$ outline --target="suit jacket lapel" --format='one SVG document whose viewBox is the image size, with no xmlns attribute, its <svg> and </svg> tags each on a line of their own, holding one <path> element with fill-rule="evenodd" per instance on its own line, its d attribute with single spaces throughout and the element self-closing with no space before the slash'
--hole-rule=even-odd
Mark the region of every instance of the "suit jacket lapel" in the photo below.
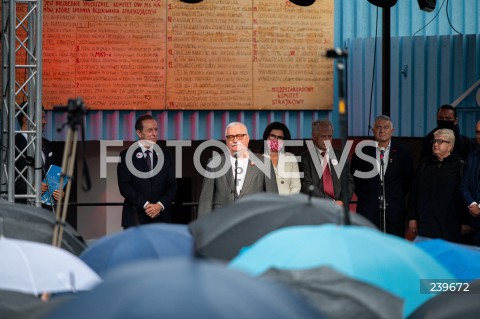
<svg viewBox="0 0 480 319">
<path fill-rule="evenodd" d="M 236 189 L 234 181 L 234 176 L 233 169 L 231 166 L 230 168 L 225 174 L 225 178 L 230 190 L 236 192 Z M 230 161 L 230 157 L 227 158 L 225 155 L 222 155 L 222 165 L 219 166 L 223 168 L 226 163 L 227 165 L 226 161 Z"/>
<path fill-rule="evenodd" d="M 132 162 L 137 169 L 142 172 L 147 172 L 148 168 L 146 162 L 146 160 L 142 151 L 141 148 L 137 148 L 133 154 Z"/>
<path fill-rule="evenodd" d="M 242 195 L 247 191 L 251 184 L 254 176 L 255 174 L 254 166 L 250 160 L 249 158 L 247 165 L 247 169 L 244 182 L 241 191 L 240 196 L 244 196 Z"/>
</svg>

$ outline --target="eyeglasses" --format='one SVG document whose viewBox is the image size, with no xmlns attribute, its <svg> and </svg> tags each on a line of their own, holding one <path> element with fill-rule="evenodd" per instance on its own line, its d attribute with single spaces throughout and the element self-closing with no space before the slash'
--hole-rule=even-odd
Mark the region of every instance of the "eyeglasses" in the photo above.
<svg viewBox="0 0 480 319">
<path fill-rule="evenodd" d="M 284 140 L 284 136 L 278 136 L 273 134 L 269 134 L 268 137 L 268 139 L 273 140 L 277 139 L 278 140 Z"/>
<path fill-rule="evenodd" d="M 238 140 L 243 140 L 246 135 L 247 137 L 247 134 L 238 134 L 234 135 L 228 135 L 226 136 L 226 140 L 231 141 L 232 141 L 236 138 Z"/>
<path fill-rule="evenodd" d="M 440 145 L 444 143 L 450 144 L 451 142 L 445 140 L 439 139 L 435 139 L 430 142 L 433 144 L 435 144 L 436 143 Z"/>
</svg>

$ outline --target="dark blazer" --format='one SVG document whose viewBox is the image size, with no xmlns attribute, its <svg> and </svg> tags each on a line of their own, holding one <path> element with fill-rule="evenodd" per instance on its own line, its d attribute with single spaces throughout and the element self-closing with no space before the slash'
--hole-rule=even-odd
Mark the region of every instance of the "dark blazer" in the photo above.
<svg viewBox="0 0 480 319">
<path fill-rule="evenodd" d="M 43 157 L 42 178 L 44 177 L 49 168 L 53 163 L 53 154 L 51 144 L 49 140 L 42 138 L 42 149 Z M 23 134 L 20 133 L 15 135 L 15 157 L 19 156 L 19 150 L 24 150 L 27 145 L 27 141 Z M 27 155 L 25 152 L 22 157 L 21 155 L 15 163 L 15 167 L 20 171 L 21 171 L 27 166 L 27 162 L 31 162 L 31 165 L 34 165 L 34 157 L 27 161 Z M 27 194 L 27 186 L 23 180 L 23 179 L 16 179 L 15 188 L 15 194 Z M 26 177 L 26 170 L 23 175 Z M 18 174 L 16 172 L 15 177 L 17 178 Z"/>
<path fill-rule="evenodd" d="M 177 189 L 177 182 L 175 178 L 175 172 L 174 163 L 167 152 L 163 150 L 164 163 L 158 174 L 149 178 L 141 178 L 134 175 L 128 168 L 126 162 L 126 154 L 128 150 L 123 150 L 120 154 L 121 161 L 117 167 L 117 174 L 119 189 L 121 194 L 125 199 L 123 204 L 122 217 L 122 227 L 126 228 L 134 225 L 162 222 L 172 222 L 172 217 L 171 204 L 175 197 Z M 148 172 L 147 163 L 139 146 L 132 154 L 132 162 L 134 167 L 141 172 Z M 157 218 L 151 219 L 145 212 L 143 207 L 147 201 L 154 204 L 160 201 L 165 208 Z M 153 151 L 153 167 L 156 167 L 158 160 L 158 155 Z"/>
<path fill-rule="evenodd" d="M 213 161 L 217 164 L 215 168 L 210 170 L 212 176 L 204 177 L 198 207 L 198 216 L 201 217 L 218 208 L 234 202 L 234 195 L 236 191 L 234 180 L 234 175 L 230 165 L 226 161 L 226 156 L 223 154 L 209 160 L 209 163 Z M 270 160 L 265 160 L 271 171 L 270 178 L 267 177 L 257 164 L 256 164 L 249 159 L 248 166 L 243 186 L 238 197 L 238 201 L 247 195 L 262 192 L 271 192 L 278 193 L 275 173 L 271 164 Z M 226 165 L 230 166 L 228 170 L 225 174 L 220 175 L 219 171 Z M 264 156 L 256 155 L 261 161 Z"/>
<path fill-rule="evenodd" d="M 301 193 L 310 194 L 308 189 L 310 185 L 314 186 L 313 196 L 321 198 L 327 198 L 324 192 L 323 185 L 323 180 L 320 176 L 315 166 L 314 161 L 309 151 L 307 151 L 301 154 L 301 161 L 299 167 L 300 171 L 303 172 L 303 177 L 301 180 Z M 344 195 L 347 200 L 347 202 L 343 204 L 348 205 L 353 194 L 354 186 L 353 179 L 349 171 L 349 165 L 347 160 L 339 178 L 333 166 L 338 165 L 338 161 L 341 157 L 340 151 L 334 150 L 337 162 L 332 162 L 332 158 L 330 158 L 330 168 L 334 189 L 335 200 L 344 200 Z M 348 188 L 345 193 L 342 187 L 341 179 L 347 179 Z M 318 167 L 321 175 L 321 167 Z M 315 156 L 318 153 L 314 153 Z"/>
<path fill-rule="evenodd" d="M 387 167 L 385 174 L 385 193 L 387 205 L 386 212 L 387 231 L 389 223 L 395 223 L 406 222 L 407 208 L 407 196 L 410 190 L 414 175 L 414 168 L 413 159 L 410 151 L 406 147 L 392 141 L 390 147 L 389 157 Z M 365 179 L 354 176 L 355 192 L 358 198 L 357 207 L 357 212 L 368 218 L 375 225 L 380 226 L 380 213 L 379 208 L 380 202 L 379 198 L 380 194 L 380 176 L 378 172 L 374 177 Z M 351 173 L 354 174 L 356 170 L 363 172 L 370 172 L 374 167 L 371 163 L 361 159 L 354 153 L 351 162 Z M 376 147 L 368 146 L 363 147 L 363 153 L 375 158 L 376 154 Z M 404 233 L 398 235 L 404 236 Z"/>
<path fill-rule="evenodd" d="M 469 206 L 472 202 L 476 202 L 480 205 L 480 148 L 470 153 L 467 158 L 467 162 L 463 174 L 462 182 L 460 186 L 460 191 L 466 205 Z M 475 218 L 471 217 L 472 226 L 477 232 L 480 228 L 480 218 Z"/>
</svg>

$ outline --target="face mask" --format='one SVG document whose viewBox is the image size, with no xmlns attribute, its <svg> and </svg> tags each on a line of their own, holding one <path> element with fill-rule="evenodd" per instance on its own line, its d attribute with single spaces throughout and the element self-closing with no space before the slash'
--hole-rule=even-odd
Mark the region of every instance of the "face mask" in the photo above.
<svg viewBox="0 0 480 319">
<path fill-rule="evenodd" d="M 267 144 L 271 152 L 278 152 L 282 149 L 284 142 L 281 140 L 269 140 L 271 139 L 267 140 Z"/>
<path fill-rule="evenodd" d="M 448 129 L 453 130 L 455 125 L 454 126 L 454 121 L 438 120 L 437 121 L 437 127 L 440 129 Z"/>
</svg>

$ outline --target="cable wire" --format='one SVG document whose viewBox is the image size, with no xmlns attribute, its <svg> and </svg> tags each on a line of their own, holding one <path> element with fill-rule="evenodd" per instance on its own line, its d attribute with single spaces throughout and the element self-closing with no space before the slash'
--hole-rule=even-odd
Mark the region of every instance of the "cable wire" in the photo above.
<svg viewBox="0 0 480 319">
<path fill-rule="evenodd" d="M 439 14 L 440 13 L 443 6 L 445 2 L 445 0 L 443 0 L 443 1 L 439 9 L 435 15 L 428 23 L 413 34 L 414 37 L 418 32 L 419 32 L 427 27 L 430 23 L 434 21 L 435 19 Z M 448 18 L 448 13 L 447 16 Z"/>
<path fill-rule="evenodd" d="M 455 27 L 452 24 L 449 16 L 448 9 L 449 4 L 449 0 L 447 0 L 446 9 L 445 9 L 448 22 L 450 26 L 457 34 L 462 35 L 464 35 L 461 32 L 457 31 Z"/>
<path fill-rule="evenodd" d="M 376 58 L 377 44 L 378 24 L 378 17 L 379 9 L 377 6 L 376 13 L 376 19 L 375 32 L 374 51 L 373 62 L 372 79 L 371 83 L 370 102 L 369 110 L 368 125 L 367 136 L 369 136 L 371 130 L 371 126 L 372 106 L 373 94 L 374 84 L 376 65 Z"/>
</svg>

